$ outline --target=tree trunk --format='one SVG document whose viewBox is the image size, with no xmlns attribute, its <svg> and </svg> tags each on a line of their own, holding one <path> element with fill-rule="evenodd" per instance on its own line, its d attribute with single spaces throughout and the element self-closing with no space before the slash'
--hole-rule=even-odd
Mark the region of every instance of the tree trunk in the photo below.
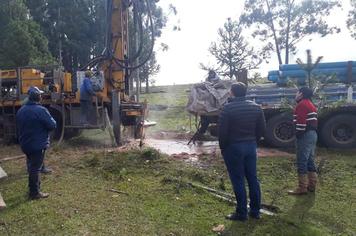
<svg viewBox="0 0 356 236">
<path fill-rule="evenodd" d="M 147 76 L 146 81 L 146 94 L 150 93 L 149 92 L 149 79 Z"/>
<path fill-rule="evenodd" d="M 285 64 L 289 64 L 289 51 L 290 47 L 289 42 L 290 31 L 291 17 L 291 10 L 293 6 L 292 7 L 293 3 L 293 0 L 292 2 L 288 1 L 287 0 L 288 8 L 288 14 L 287 12 L 288 16 L 287 22 L 286 39 L 286 41 Z"/>
<path fill-rule="evenodd" d="M 268 6 L 268 11 L 270 15 L 271 30 L 272 30 L 275 43 L 277 56 L 278 56 L 278 60 L 280 65 L 283 64 L 280 50 L 278 43 L 276 32 L 272 16 L 270 5 L 268 1 L 269 0 L 266 0 L 267 8 Z"/>
</svg>

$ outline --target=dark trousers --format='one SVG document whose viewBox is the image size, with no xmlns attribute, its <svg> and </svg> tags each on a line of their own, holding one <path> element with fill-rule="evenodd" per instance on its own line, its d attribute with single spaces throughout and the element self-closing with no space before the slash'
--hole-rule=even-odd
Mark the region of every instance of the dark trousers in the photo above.
<svg viewBox="0 0 356 236">
<path fill-rule="evenodd" d="M 257 178 L 257 168 L 256 164 L 257 160 L 257 144 L 253 141 L 248 142 L 242 142 L 229 145 L 223 154 L 225 163 L 228 171 L 233 188 L 236 198 L 237 202 L 237 206 L 236 211 L 239 217 L 247 217 L 247 202 L 245 184 L 245 177 L 247 180 L 249 189 L 250 205 L 250 214 L 254 216 L 258 216 L 260 211 L 261 203 L 261 197 L 260 186 L 259 182 Z"/>
<path fill-rule="evenodd" d="M 218 119 L 218 116 L 206 116 L 202 115 L 201 117 L 200 115 L 200 125 L 201 125 L 198 132 L 200 134 L 205 134 L 205 132 L 206 132 L 208 128 L 211 123 L 217 123 Z"/>
<path fill-rule="evenodd" d="M 81 122 L 82 124 L 86 124 L 91 123 L 90 121 L 92 120 L 90 116 L 92 115 L 93 107 L 92 101 L 82 100 L 80 100 Z"/>
<path fill-rule="evenodd" d="M 27 158 L 27 169 L 29 176 L 29 185 L 28 183 L 29 188 L 29 192 L 30 196 L 34 196 L 38 194 L 40 191 L 40 187 L 41 183 L 40 178 L 40 173 L 43 163 L 44 156 L 45 154 L 45 150 L 41 150 L 32 153 L 26 154 Z"/>
<path fill-rule="evenodd" d="M 305 132 L 302 136 L 297 138 L 296 142 L 297 154 L 297 168 L 298 174 L 307 174 L 307 172 L 316 172 L 316 168 L 314 160 L 315 155 L 315 151 L 318 137 L 317 136 L 317 132 L 313 130 L 310 130 Z"/>
</svg>

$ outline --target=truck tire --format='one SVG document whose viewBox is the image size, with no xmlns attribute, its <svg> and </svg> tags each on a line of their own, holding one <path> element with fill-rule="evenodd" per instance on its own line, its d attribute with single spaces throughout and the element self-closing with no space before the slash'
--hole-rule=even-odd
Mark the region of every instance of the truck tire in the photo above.
<svg viewBox="0 0 356 236">
<path fill-rule="evenodd" d="M 327 147 L 334 148 L 356 148 L 356 115 L 340 114 L 341 115 L 336 115 L 328 119 L 321 128 L 321 138 L 323 142 Z"/>
<path fill-rule="evenodd" d="M 216 137 L 218 137 L 218 126 L 215 124 L 211 125 L 208 127 L 208 130 L 211 136 Z"/>
<path fill-rule="evenodd" d="M 2 116 L 0 116 L 0 140 L 3 140 L 4 138 L 4 120 Z"/>
<path fill-rule="evenodd" d="M 61 136 L 62 128 L 62 117 L 60 113 L 56 110 L 52 109 L 48 109 L 51 115 L 54 119 L 56 122 L 56 129 L 51 132 L 50 135 L 51 140 L 59 140 Z"/>
<path fill-rule="evenodd" d="M 80 136 L 82 132 L 82 130 L 78 129 L 66 129 L 64 135 L 64 139 L 69 139 Z"/>
<path fill-rule="evenodd" d="M 16 126 L 14 126 L 15 120 L 9 120 L 9 118 L 1 116 L 0 117 L 0 143 L 3 143 L 8 145 L 10 144 L 14 144 L 18 143 L 16 132 Z M 6 132 L 9 132 L 9 129 L 12 135 L 6 135 Z"/>
<path fill-rule="evenodd" d="M 275 116 L 274 116 L 268 120 L 266 126 L 265 139 L 267 143 L 268 144 L 274 147 L 290 147 L 294 146 L 295 139 L 294 130 L 293 118 L 291 114 L 287 113 L 283 113 Z"/>
</svg>

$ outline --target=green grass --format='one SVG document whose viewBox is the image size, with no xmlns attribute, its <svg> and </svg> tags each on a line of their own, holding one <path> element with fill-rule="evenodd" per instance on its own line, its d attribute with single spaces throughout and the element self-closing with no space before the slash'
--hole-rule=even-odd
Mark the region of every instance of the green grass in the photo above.
<svg viewBox="0 0 356 236">
<path fill-rule="evenodd" d="M 188 85 L 181 85 L 165 86 L 161 86 L 153 87 L 150 91 L 154 93 L 144 94 L 141 95 L 141 100 L 147 99 L 150 105 L 151 104 L 155 104 L 173 106 L 186 106 L 188 100 L 189 92 L 189 90 L 194 86 L 192 84 Z M 163 91 L 160 93 L 156 93 L 160 91 Z"/>
<path fill-rule="evenodd" d="M 250 220 L 245 223 L 225 221 L 224 216 L 233 210 L 233 206 L 219 200 L 204 191 L 190 187 L 187 182 L 196 182 L 216 188 L 225 187 L 231 193 L 231 188 L 220 156 L 205 156 L 198 165 L 193 166 L 174 160 L 151 149 L 138 150 L 124 153 L 113 152 L 108 149 L 92 149 L 89 145 L 78 148 L 65 144 L 60 148 L 52 149 L 47 161 L 55 170 L 54 174 L 43 177 L 42 185 L 44 190 L 51 193 L 50 199 L 30 202 L 26 200 L 27 182 L 24 160 L 2 163 L 2 167 L 8 172 L 9 178 L 1 182 L 1 192 L 9 208 L 0 213 L 0 235 L 217 235 L 210 230 L 216 225 L 224 224 L 226 229 L 223 235 L 354 235 L 356 218 L 354 210 L 356 195 L 355 187 L 356 157 L 350 153 L 338 154 L 324 151 L 319 155 L 326 159 L 322 164 L 319 188 L 315 194 L 299 197 L 292 197 L 285 194 L 285 190 L 294 187 L 296 177 L 292 159 L 280 157 L 259 159 L 258 164 L 264 203 L 277 205 L 280 209 L 280 213 L 274 217 L 265 216 L 259 221 Z M 128 194 L 121 194 L 107 191 L 112 188 Z"/>
<path fill-rule="evenodd" d="M 196 118 L 192 117 L 192 122 L 190 123 L 189 113 L 185 111 L 185 107 L 188 101 L 189 91 L 192 85 L 176 85 L 172 86 L 166 86 L 156 87 L 151 90 L 154 91 L 164 91 L 164 93 L 155 93 L 145 94 L 141 95 L 141 100 L 147 99 L 149 105 L 164 105 L 168 106 L 168 110 L 158 111 L 151 110 L 149 113 L 148 119 L 152 121 L 156 121 L 157 125 L 149 129 L 149 132 L 166 131 L 190 131 L 190 124 L 192 124 L 192 129 L 194 130 L 195 119 Z"/>
<path fill-rule="evenodd" d="M 9 207 L 0 213 L 0 235 L 183 235 L 216 235 L 211 228 L 220 224 L 226 225 L 222 235 L 355 235 L 356 229 L 356 215 L 354 210 L 356 201 L 356 157 L 353 151 L 332 152 L 324 149 L 319 150 L 317 162 L 321 171 L 317 193 L 299 197 L 291 197 L 286 194 L 286 190 L 294 187 L 296 182 L 294 159 L 285 157 L 260 158 L 258 162 L 258 172 L 261 184 L 264 203 L 279 206 L 280 212 L 275 216 L 263 216 L 260 221 L 249 220 L 245 223 L 231 222 L 224 219 L 225 215 L 233 211 L 234 206 L 220 200 L 202 190 L 190 187 L 189 181 L 232 192 L 228 177 L 221 156 L 217 155 L 207 155 L 200 158 L 200 162 L 195 165 L 189 165 L 182 161 L 174 160 L 151 149 L 137 150 L 118 153 L 110 148 L 110 140 L 107 133 L 93 130 L 84 132 L 83 135 L 50 150 L 46 162 L 56 171 L 51 175 L 43 176 L 42 182 L 43 190 L 51 194 L 49 199 L 31 202 L 27 200 L 27 178 L 24 159 L 0 164 L 10 176 L 6 179 L 0 181 L 0 191 Z M 149 118 L 159 123 L 152 131 L 186 131 L 189 126 L 189 115 L 183 110 L 188 98 L 187 90 L 190 86 L 155 87 L 155 90 L 164 90 L 168 93 L 155 93 L 144 95 L 150 104 L 168 105 L 169 109 L 162 111 L 151 111 Z M 0 146 L 0 157 L 22 154 L 17 146 Z M 108 191 L 110 188 L 125 192 L 121 194 Z"/>
</svg>

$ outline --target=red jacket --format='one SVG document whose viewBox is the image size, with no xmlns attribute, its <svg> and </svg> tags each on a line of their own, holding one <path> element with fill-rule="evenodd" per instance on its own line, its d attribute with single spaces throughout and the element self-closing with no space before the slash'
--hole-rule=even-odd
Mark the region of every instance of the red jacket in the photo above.
<svg viewBox="0 0 356 236">
<path fill-rule="evenodd" d="M 296 134 L 297 138 L 301 137 L 302 134 L 309 130 L 317 130 L 318 125 L 317 110 L 317 109 L 313 103 L 308 99 L 302 99 L 297 105 L 294 111 L 294 122 L 296 130 Z"/>
</svg>

